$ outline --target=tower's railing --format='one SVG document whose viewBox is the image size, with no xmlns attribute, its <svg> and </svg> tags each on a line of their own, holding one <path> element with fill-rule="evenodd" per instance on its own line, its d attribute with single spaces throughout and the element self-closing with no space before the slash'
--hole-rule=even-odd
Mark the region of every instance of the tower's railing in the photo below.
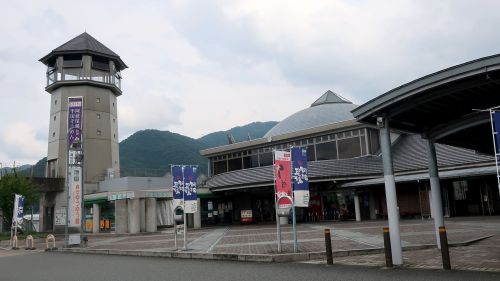
<svg viewBox="0 0 500 281">
<path fill-rule="evenodd" d="M 108 71 L 104 71 L 92 68 L 90 72 L 90 76 L 84 75 L 83 68 L 66 67 L 61 70 L 49 66 L 46 74 L 47 76 L 47 87 L 57 82 L 62 81 L 82 81 L 89 80 L 113 85 L 120 89 L 121 89 L 121 76 L 119 72 L 112 73 Z"/>
</svg>

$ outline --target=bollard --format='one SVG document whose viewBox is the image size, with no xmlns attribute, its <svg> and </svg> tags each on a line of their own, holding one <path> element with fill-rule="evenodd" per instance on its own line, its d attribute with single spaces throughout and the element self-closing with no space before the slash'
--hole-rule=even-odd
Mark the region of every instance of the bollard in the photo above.
<svg viewBox="0 0 500 281">
<path fill-rule="evenodd" d="M 392 250 L 391 246 L 390 239 L 389 227 L 385 227 L 383 228 L 384 246 L 386 263 L 386 267 L 393 267 L 392 254 Z"/>
<path fill-rule="evenodd" d="M 34 241 L 33 236 L 32 235 L 28 235 L 26 238 L 26 250 L 35 250 Z"/>
<path fill-rule="evenodd" d="M 55 247 L 55 239 L 54 235 L 50 234 L 49 234 L 46 239 L 46 247 L 45 251 L 48 251 L 57 250 L 57 247 Z M 53 246 L 51 249 L 49 246 L 49 240 L 52 240 L 52 244 Z"/>
<path fill-rule="evenodd" d="M 447 229 L 443 226 L 439 228 L 439 232 L 441 248 L 442 260 L 443 265 L 443 269 L 447 270 L 451 270 L 451 264 L 449 252 L 449 251 L 446 230 Z"/>
<path fill-rule="evenodd" d="M 326 254 L 327 258 L 327 263 L 328 265 L 332 265 L 333 264 L 332 245 L 331 240 L 330 229 L 324 229 L 325 239 Z"/>
<path fill-rule="evenodd" d="M 18 246 L 18 240 L 17 235 L 14 235 L 12 239 L 12 249 L 15 250 L 19 249 Z"/>
</svg>

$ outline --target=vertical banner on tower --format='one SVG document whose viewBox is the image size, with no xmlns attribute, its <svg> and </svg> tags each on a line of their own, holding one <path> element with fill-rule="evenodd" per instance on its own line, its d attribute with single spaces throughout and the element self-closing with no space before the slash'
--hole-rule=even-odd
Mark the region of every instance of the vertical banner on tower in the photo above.
<svg viewBox="0 0 500 281">
<path fill-rule="evenodd" d="M 174 208 L 178 206 L 184 206 L 184 185 L 183 166 L 179 166 L 173 165 L 171 168 L 173 184 L 173 204 Z"/>
<path fill-rule="evenodd" d="M 24 211 L 24 202 L 25 198 L 21 195 L 15 194 L 14 208 L 13 213 L 12 225 L 15 226 L 16 226 L 22 223 L 23 219 Z"/>
<path fill-rule="evenodd" d="M 81 211 L 82 197 L 82 180 L 81 176 L 82 168 L 75 166 L 70 166 L 70 171 L 68 175 L 69 177 L 69 197 L 68 220 L 68 227 L 80 227 L 81 225 L 82 209 Z"/>
<path fill-rule="evenodd" d="M 72 149 L 81 149 L 82 146 L 74 147 L 74 143 L 81 143 L 82 139 L 83 101 L 83 97 L 79 96 L 80 97 L 68 97 L 68 131 L 67 135 L 68 139 L 68 168 L 67 172 L 68 182 L 68 193 L 69 201 L 67 218 L 69 227 L 81 227 L 82 207 L 82 167 L 77 165 L 76 160 L 77 151 Z"/>
<path fill-rule="evenodd" d="M 305 148 L 297 147 L 293 147 L 291 150 L 292 164 L 293 168 L 292 173 L 294 198 L 295 206 L 300 207 L 309 207 L 309 183 L 308 179 L 307 156 L 307 151 Z"/>
<path fill-rule="evenodd" d="M 195 213 L 197 210 L 197 188 L 196 184 L 197 180 L 197 166 L 184 166 L 184 199 L 185 213 Z"/>
<path fill-rule="evenodd" d="M 82 125 L 83 103 L 83 97 L 69 97 L 68 100 L 68 144 L 69 148 L 73 144 L 81 141 L 82 131 Z"/>
<path fill-rule="evenodd" d="M 274 167 L 275 177 L 276 198 L 278 202 L 278 208 L 288 208 L 292 206 L 291 195 L 292 197 L 291 171 L 291 153 L 286 151 L 275 151 Z"/>
</svg>

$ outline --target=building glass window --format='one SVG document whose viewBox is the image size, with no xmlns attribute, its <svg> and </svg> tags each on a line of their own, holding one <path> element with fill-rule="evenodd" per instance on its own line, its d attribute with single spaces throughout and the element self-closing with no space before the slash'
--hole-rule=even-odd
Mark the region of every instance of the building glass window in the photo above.
<svg viewBox="0 0 500 281">
<path fill-rule="evenodd" d="M 273 164 L 273 156 L 272 152 L 265 152 L 267 153 L 262 153 L 259 155 L 260 161 L 260 166 L 268 166 Z"/>
<path fill-rule="evenodd" d="M 97 119 L 101 119 L 101 114 L 99 113 L 96 114 Z"/>
<path fill-rule="evenodd" d="M 100 98 L 96 98 L 96 103 L 100 103 Z"/>
<path fill-rule="evenodd" d="M 328 142 L 317 144 L 316 145 L 316 160 L 324 160 L 337 159 L 337 153 L 336 144 L 333 140 L 333 142 Z"/>
<path fill-rule="evenodd" d="M 229 171 L 241 170 L 242 168 L 242 159 L 240 158 L 234 158 L 236 159 L 232 159 L 228 160 L 228 165 Z"/>
<path fill-rule="evenodd" d="M 354 138 L 348 138 L 340 140 L 338 140 L 338 147 L 339 159 L 345 159 L 357 157 L 361 156 L 361 145 L 359 136 Z"/>
<path fill-rule="evenodd" d="M 227 172 L 227 162 L 225 161 L 215 161 L 213 164 L 213 171 L 214 175 L 216 175 L 222 173 Z"/>
<path fill-rule="evenodd" d="M 101 130 L 97 130 L 96 134 L 99 136 L 102 134 Z"/>
</svg>

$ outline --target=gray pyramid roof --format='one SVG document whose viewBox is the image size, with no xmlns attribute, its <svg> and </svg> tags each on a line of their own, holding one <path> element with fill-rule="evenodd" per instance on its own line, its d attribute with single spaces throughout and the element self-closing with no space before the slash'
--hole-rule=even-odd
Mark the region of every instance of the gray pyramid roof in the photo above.
<svg viewBox="0 0 500 281">
<path fill-rule="evenodd" d="M 352 104 L 352 102 L 345 98 L 335 93 L 330 90 L 329 90 L 326 92 L 312 104 L 311 103 L 311 107 L 323 104 L 332 103 L 347 103 Z"/>
<path fill-rule="evenodd" d="M 52 51 L 52 52 L 40 59 L 41 63 L 47 64 L 49 60 L 60 55 L 69 54 L 86 54 L 99 55 L 114 60 L 117 64 L 117 68 L 121 69 L 128 68 L 125 64 L 117 54 L 86 32 L 85 32 L 63 44 Z"/>
</svg>

